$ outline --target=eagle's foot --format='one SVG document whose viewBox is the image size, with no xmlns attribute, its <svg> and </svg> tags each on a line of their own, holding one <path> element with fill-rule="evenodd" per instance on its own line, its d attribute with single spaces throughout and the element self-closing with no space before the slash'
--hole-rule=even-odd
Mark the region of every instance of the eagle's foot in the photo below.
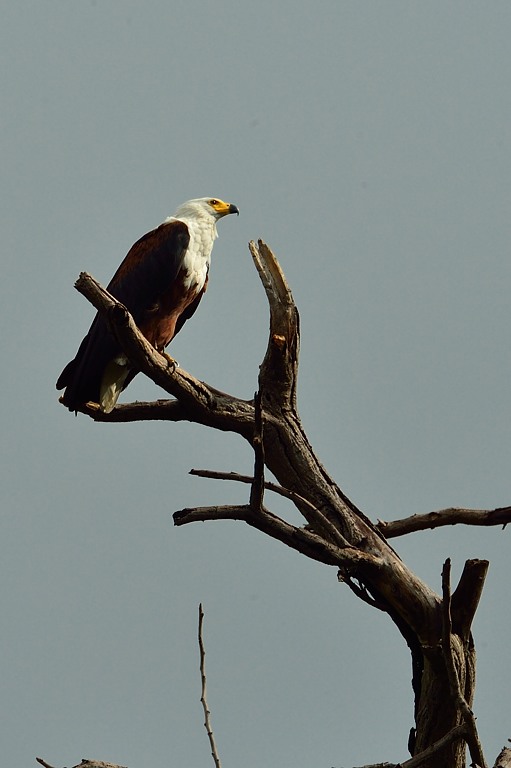
<svg viewBox="0 0 511 768">
<path fill-rule="evenodd" d="M 163 357 L 167 360 L 168 366 L 169 367 L 171 368 L 173 372 L 178 368 L 180 367 L 179 362 L 173 358 L 167 353 L 163 350 L 161 353 Z"/>
</svg>

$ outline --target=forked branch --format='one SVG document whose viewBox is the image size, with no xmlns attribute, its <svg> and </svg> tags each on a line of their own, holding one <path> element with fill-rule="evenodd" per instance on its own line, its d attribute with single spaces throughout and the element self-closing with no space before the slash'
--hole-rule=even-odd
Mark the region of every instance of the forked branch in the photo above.
<svg viewBox="0 0 511 768">
<path fill-rule="evenodd" d="M 356 571 L 363 566 L 369 569 L 379 569 L 382 565 L 375 556 L 361 552 L 353 547 L 339 548 L 309 529 L 294 526 L 269 511 L 263 506 L 255 512 L 249 503 L 245 505 L 233 505 L 198 507 L 183 509 L 173 514 L 174 525 L 179 526 L 194 522 L 199 522 L 218 520 L 240 520 L 283 543 L 310 558 L 329 565 Z"/>
</svg>

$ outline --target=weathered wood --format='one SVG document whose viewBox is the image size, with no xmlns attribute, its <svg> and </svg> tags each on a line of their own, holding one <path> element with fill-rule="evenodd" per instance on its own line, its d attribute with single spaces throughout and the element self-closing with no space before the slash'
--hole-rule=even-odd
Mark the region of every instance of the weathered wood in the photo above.
<svg viewBox="0 0 511 768">
<path fill-rule="evenodd" d="M 503 748 L 496 761 L 493 768 L 511 768 L 511 748 Z"/>
<path fill-rule="evenodd" d="M 82 761 L 77 765 L 72 768 L 125 768 L 127 767 L 106 762 L 86 759 L 82 759 Z M 45 768 L 54 768 L 49 764 L 44 759 L 37 757 L 36 761 Z"/>
<path fill-rule="evenodd" d="M 461 524 L 475 526 L 491 526 L 500 525 L 504 527 L 511 521 L 511 507 L 507 506 L 490 510 L 462 508 L 448 508 L 423 514 L 416 514 L 403 519 L 392 521 L 378 521 L 377 528 L 388 538 L 397 537 L 424 530 Z"/>
</svg>

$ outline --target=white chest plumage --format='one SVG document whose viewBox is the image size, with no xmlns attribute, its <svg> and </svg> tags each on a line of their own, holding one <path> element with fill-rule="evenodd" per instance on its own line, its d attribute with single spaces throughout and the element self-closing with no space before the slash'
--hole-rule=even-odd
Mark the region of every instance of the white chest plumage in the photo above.
<svg viewBox="0 0 511 768">
<path fill-rule="evenodd" d="M 213 244 L 217 236 L 217 232 L 214 219 L 209 216 L 197 220 L 184 217 L 179 219 L 187 225 L 190 237 L 190 241 L 182 262 L 182 267 L 185 273 L 184 278 L 184 287 L 188 289 L 194 287 L 200 292 L 204 286 L 208 274 Z"/>
</svg>

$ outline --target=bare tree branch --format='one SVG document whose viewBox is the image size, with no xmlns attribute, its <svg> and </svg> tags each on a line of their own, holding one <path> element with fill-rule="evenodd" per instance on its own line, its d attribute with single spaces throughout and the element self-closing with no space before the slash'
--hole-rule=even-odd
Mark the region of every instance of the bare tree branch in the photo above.
<svg viewBox="0 0 511 768">
<path fill-rule="evenodd" d="M 488 560 L 471 559 L 466 561 L 458 586 L 452 595 L 451 605 L 452 623 L 453 630 L 466 643 L 471 642 L 470 635 L 470 630 L 481 596 L 489 566 Z"/>
<path fill-rule="evenodd" d="M 102 411 L 96 403 L 87 403 L 79 407 L 77 410 L 97 422 L 110 423 L 128 423 L 140 421 L 151 421 L 156 420 L 177 422 L 190 420 L 187 411 L 177 399 L 162 399 L 149 402 L 138 401 L 131 403 L 116 405 L 115 409 L 108 413 Z M 62 403 L 62 397 L 58 400 Z"/>
<path fill-rule="evenodd" d="M 104 315 L 123 350 L 134 365 L 170 394 L 178 398 L 180 405 L 179 420 L 186 419 L 222 430 L 237 432 L 251 442 L 254 419 L 254 409 L 251 403 L 221 392 L 200 381 L 182 369 L 169 364 L 168 357 L 159 353 L 145 338 L 137 327 L 128 311 L 91 276 L 86 273 L 81 273 L 75 285 L 76 289 L 81 293 Z M 85 406 L 83 412 L 98 420 L 106 420 L 99 410 Z M 116 420 L 110 413 L 109 421 Z M 161 410 L 158 403 L 154 410 Z"/>
<path fill-rule="evenodd" d="M 219 757 L 214 735 L 211 724 L 210 711 L 207 703 L 206 688 L 205 653 L 205 648 L 203 638 L 203 630 L 204 610 L 203 612 L 202 602 L 199 606 L 198 638 L 200 657 L 201 693 L 201 702 L 203 707 L 205 719 L 204 725 L 206 729 L 211 748 L 211 752 L 216 768 L 221 768 L 221 762 Z"/>
<path fill-rule="evenodd" d="M 291 548 L 311 558 L 329 565 L 340 567 L 356 572 L 362 565 L 376 569 L 381 567 L 381 563 L 375 556 L 364 553 L 352 547 L 340 548 L 330 543 L 314 532 L 307 529 L 293 526 L 262 507 L 258 513 L 254 513 L 250 505 L 228 505 L 224 506 L 215 506 L 187 508 L 174 513 L 173 517 L 176 527 L 193 522 L 211 520 L 243 520 L 251 526 L 282 542 Z"/>
<path fill-rule="evenodd" d="M 436 528 L 444 526 L 461 524 L 479 526 L 490 526 L 501 525 L 505 527 L 511 520 L 511 506 L 491 510 L 460 508 L 448 508 L 424 514 L 417 514 L 403 519 L 392 521 L 378 521 L 377 528 L 388 538 L 392 538 L 423 530 Z"/>
<path fill-rule="evenodd" d="M 201 469 L 191 469 L 189 474 L 196 476 L 205 478 L 232 481 L 252 485 L 254 481 L 254 477 L 249 475 L 243 475 L 236 472 L 229 472 Z M 295 492 L 269 481 L 264 481 L 264 488 L 284 497 L 296 503 L 308 505 L 312 514 L 317 509 L 311 504 L 306 499 Z"/>
<path fill-rule="evenodd" d="M 82 759 L 82 761 L 77 765 L 73 768 L 125 768 L 127 767 L 107 762 L 86 759 Z M 36 761 L 45 768 L 54 768 L 42 758 L 36 757 Z"/>
<path fill-rule="evenodd" d="M 451 730 L 441 738 L 425 750 L 406 761 L 400 764 L 399 768 L 419 768 L 431 760 L 434 755 L 443 750 L 455 741 L 466 738 L 468 730 L 466 723 L 462 723 Z"/>
<path fill-rule="evenodd" d="M 468 730 L 466 724 L 461 724 L 455 727 L 444 736 L 421 753 L 401 763 L 396 764 L 387 762 L 362 766 L 359 768 L 419 768 L 427 762 L 437 753 L 443 750 L 454 741 L 465 738 Z"/>
<path fill-rule="evenodd" d="M 253 240 L 249 244 L 249 248 L 268 299 L 270 311 L 270 331 L 267 351 L 260 369 L 260 382 L 264 382 L 268 390 L 263 390 L 263 394 L 272 397 L 274 392 L 278 397 L 280 404 L 284 404 L 292 410 L 296 410 L 296 384 L 299 350 L 299 315 L 284 274 L 273 252 L 262 240 L 258 240 L 257 246 Z"/>
<path fill-rule="evenodd" d="M 444 564 L 442 572 L 442 594 L 443 598 L 442 605 L 442 645 L 451 695 L 468 729 L 466 738 L 473 764 L 482 768 L 487 768 L 487 766 L 479 739 L 474 715 L 462 692 L 459 677 L 456 669 L 455 654 L 461 655 L 458 648 L 455 652 L 455 643 L 452 633 L 450 576 L 451 564 L 449 557 Z"/>
<path fill-rule="evenodd" d="M 341 548 L 350 546 L 347 541 L 323 514 L 306 499 L 298 494 L 274 483 L 267 481 L 264 484 L 264 488 L 292 501 L 302 513 L 307 521 L 317 530 L 321 531 L 329 541 Z M 226 480 L 249 484 L 254 484 L 254 477 L 239 474 L 235 472 L 223 472 L 210 470 L 192 469 L 189 474 L 204 478 Z"/>
</svg>

